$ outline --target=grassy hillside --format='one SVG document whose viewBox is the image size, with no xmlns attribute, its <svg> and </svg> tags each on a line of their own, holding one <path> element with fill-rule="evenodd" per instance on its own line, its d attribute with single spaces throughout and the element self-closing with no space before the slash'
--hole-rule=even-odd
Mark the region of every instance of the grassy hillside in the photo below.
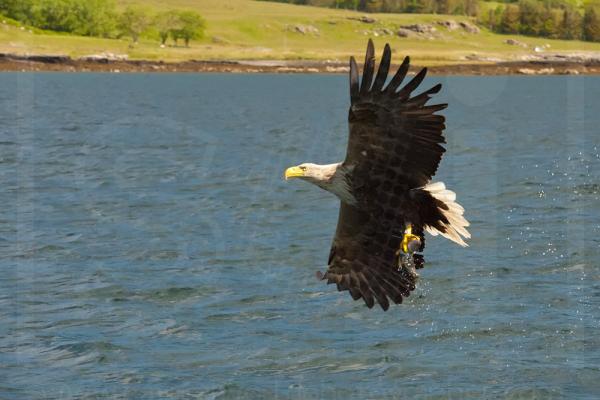
<svg viewBox="0 0 600 400">
<path fill-rule="evenodd" d="M 158 41 L 147 38 L 132 47 L 129 40 L 99 39 L 30 31 L 8 23 L 0 25 L 0 52 L 27 54 L 62 54 L 78 56 L 108 52 L 128 55 L 133 59 L 162 59 L 168 61 L 177 61 L 189 59 L 285 59 L 346 60 L 348 55 L 361 53 L 367 38 L 372 35 L 372 31 L 386 28 L 394 32 L 402 25 L 418 23 L 431 23 L 452 19 L 456 21 L 467 20 L 459 16 L 400 14 L 373 14 L 378 21 L 372 25 L 348 18 L 363 15 L 355 12 L 285 4 L 243 0 L 118 0 L 119 7 L 130 5 L 144 5 L 156 11 L 175 8 L 196 10 L 207 19 L 207 31 L 204 39 L 192 43 L 190 48 L 169 46 L 160 49 Z M 395 50 L 402 54 L 411 54 L 418 64 L 445 64 L 463 62 L 465 57 L 474 54 L 484 57 L 508 59 L 531 53 L 533 47 L 545 44 L 551 45 L 548 51 L 563 52 L 600 51 L 600 43 L 593 43 L 498 35 L 485 30 L 478 34 L 470 34 L 460 30 L 450 31 L 437 25 L 436 38 L 417 37 L 401 38 L 395 35 L 375 37 L 375 42 L 381 50 L 384 42 L 389 42 Z M 301 34 L 292 30 L 295 25 L 311 26 L 318 29 L 318 33 Z M 531 46 L 527 48 L 505 44 L 505 40 L 512 37 Z"/>
</svg>

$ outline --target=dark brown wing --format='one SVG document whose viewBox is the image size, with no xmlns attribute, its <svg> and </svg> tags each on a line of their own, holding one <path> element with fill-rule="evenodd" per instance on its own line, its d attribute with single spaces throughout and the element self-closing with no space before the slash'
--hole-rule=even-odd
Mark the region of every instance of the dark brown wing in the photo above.
<svg viewBox="0 0 600 400">
<path fill-rule="evenodd" d="M 447 104 L 426 105 L 432 94 L 438 93 L 442 86 L 439 84 L 418 95 L 411 97 L 412 92 L 419 86 L 427 72 L 425 67 L 403 87 L 397 90 L 406 76 L 409 66 L 409 57 L 406 58 L 388 85 L 384 88 L 389 69 L 391 57 L 390 47 L 386 44 L 377 75 L 373 81 L 375 61 L 373 43 L 369 39 L 362 80 L 359 86 L 358 70 L 355 60 L 351 57 L 350 68 L 350 84 L 351 106 L 349 112 L 349 122 L 350 132 L 346 158 L 343 164 L 354 166 L 353 175 L 364 185 L 369 185 L 369 179 L 378 178 L 404 184 L 409 188 L 416 188 L 426 185 L 435 173 L 445 150 L 440 144 L 446 142 L 442 134 L 445 128 L 443 115 L 433 114 L 437 111 L 446 108 Z"/>
<path fill-rule="evenodd" d="M 403 270 L 397 268 L 397 257 L 395 253 L 400 246 L 401 236 L 390 235 L 385 223 L 371 215 L 345 203 L 341 203 L 338 226 L 329 257 L 329 268 L 322 279 L 327 279 L 328 283 L 336 283 L 339 291 L 348 290 L 355 301 L 362 298 L 370 309 L 377 303 L 386 311 L 389 307 L 390 301 L 398 304 L 415 289 L 415 280 Z"/>
<path fill-rule="evenodd" d="M 323 276 L 330 283 L 336 283 L 339 290 L 348 290 L 355 300 L 363 298 L 368 307 L 373 307 L 376 301 L 386 311 L 391 301 L 397 304 L 415 288 L 415 278 L 399 268 L 396 252 L 400 246 L 406 221 L 415 224 L 416 234 L 423 237 L 420 204 L 410 194 L 409 190 L 426 185 L 436 170 L 444 151 L 443 142 L 444 117 L 433 114 L 447 105 L 425 106 L 431 94 L 437 93 L 442 86 L 438 85 L 417 96 L 409 97 L 426 75 L 425 68 L 401 89 L 397 91 L 408 70 L 410 60 L 406 58 L 388 85 L 384 88 L 390 65 L 391 49 L 386 45 L 378 72 L 374 79 L 374 54 L 373 43 L 369 40 L 362 81 L 359 86 L 357 63 L 351 58 L 350 80 L 351 104 L 349 116 L 350 136 L 344 167 L 349 171 L 351 190 L 358 203 L 354 205 L 341 204 L 338 226 L 330 254 L 328 272 Z"/>
</svg>

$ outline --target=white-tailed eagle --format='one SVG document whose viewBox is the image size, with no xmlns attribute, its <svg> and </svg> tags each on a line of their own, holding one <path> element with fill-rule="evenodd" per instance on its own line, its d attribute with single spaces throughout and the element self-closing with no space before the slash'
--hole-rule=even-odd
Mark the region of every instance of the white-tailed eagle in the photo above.
<svg viewBox="0 0 600 400">
<path fill-rule="evenodd" d="M 467 246 L 463 238 L 470 238 L 467 221 L 463 216 L 464 209 L 455 201 L 456 195 L 441 182 L 431 182 L 445 150 L 443 133 L 445 117 L 435 113 L 446 108 L 446 104 L 426 105 L 431 96 L 441 89 L 440 83 L 418 95 L 411 95 L 423 80 L 427 70 L 423 69 L 400 89 L 409 69 L 408 56 L 386 86 L 391 58 L 391 48 L 386 44 L 376 76 L 373 42 L 369 39 L 361 83 L 354 57 L 350 57 L 350 84 L 349 137 L 346 157 L 343 162 L 326 165 L 306 163 L 285 170 L 285 178 L 300 178 L 316 185 L 336 195 L 341 201 L 338 224 L 329 257 L 327 271 L 316 275 L 330 283 L 335 283 L 339 291 L 348 290 L 355 301 L 362 298 L 368 307 L 372 308 L 376 302 L 386 311 L 391 301 L 398 304 L 414 290 L 418 275 L 415 268 L 423 268 L 424 231 L 445 237 L 462 246 Z"/>
</svg>

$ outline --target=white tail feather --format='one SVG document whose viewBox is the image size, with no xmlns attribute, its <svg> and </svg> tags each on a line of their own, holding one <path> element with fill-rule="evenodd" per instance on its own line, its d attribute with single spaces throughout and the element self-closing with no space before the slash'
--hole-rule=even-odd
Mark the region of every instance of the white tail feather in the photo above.
<svg viewBox="0 0 600 400">
<path fill-rule="evenodd" d="M 462 238 L 470 239 L 471 235 L 466 228 L 471 224 L 463 217 L 464 209 L 460 204 L 455 202 L 457 196 L 453 191 L 446 189 L 444 182 L 436 182 L 427 185 L 422 189 L 429 192 L 435 198 L 443 202 L 448 208 L 448 210 L 440 209 L 440 211 L 446 218 L 449 223 L 442 223 L 446 231 L 442 232 L 435 228 L 427 225 L 424 229 L 433 236 L 441 235 L 454 242 L 464 247 L 469 246 Z"/>
</svg>

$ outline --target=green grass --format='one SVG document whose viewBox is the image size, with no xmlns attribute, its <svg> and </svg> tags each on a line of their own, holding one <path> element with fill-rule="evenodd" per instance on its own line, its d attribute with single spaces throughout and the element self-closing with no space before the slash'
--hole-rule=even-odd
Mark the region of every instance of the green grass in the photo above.
<svg viewBox="0 0 600 400">
<path fill-rule="evenodd" d="M 169 46 L 161 49 L 157 40 L 146 38 L 133 47 L 128 40 L 90 38 L 36 31 L 23 30 L 9 21 L 5 24 L 0 25 L 0 52 L 24 54 L 58 54 L 76 57 L 104 52 L 128 54 L 131 59 L 143 59 L 173 61 L 196 59 L 229 59 L 233 60 L 254 59 L 305 59 L 346 61 L 348 56 L 362 54 L 368 36 L 364 31 L 385 27 L 394 31 L 401 25 L 416 23 L 434 23 L 441 20 L 467 20 L 467 17 L 453 16 L 402 14 L 373 14 L 378 21 L 374 24 L 366 24 L 347 18 L 363 14 L 345 10 L 339 10 L 246 0 L 120 0 L 117 5 L 122 8 L 130 4 L 144 5 L 155 11 L 170 9 L 192 9 L 203 15 L 207 21 L 206 38 L 192 42 L 190 48 Z M 483 57 L 511 59 L 533 51 L 503 43 L 509 36 L 532 46 L 549 44 L 552 52 L 563 52 L 600 51 L 600 43 L 589 43 L 577 41 L 564 41 L 509 35 L 498 35 L 485 30 L 476 35 L 455 31 L 448 31 L 436 25 L 440 37 L 434 40 L 419 37 L 403 38 L 396 36 L 374 37 L 379 50 L 386 41 L 401 55 L 408 54 L 419 64 L 447 64 L 464 62 L 464 57 L 475 53 Z M 290 31 L 287 26 L 296 24 L 311 25 L 319 29 L 320 35 L 304 35 Z"/>
</svg>

